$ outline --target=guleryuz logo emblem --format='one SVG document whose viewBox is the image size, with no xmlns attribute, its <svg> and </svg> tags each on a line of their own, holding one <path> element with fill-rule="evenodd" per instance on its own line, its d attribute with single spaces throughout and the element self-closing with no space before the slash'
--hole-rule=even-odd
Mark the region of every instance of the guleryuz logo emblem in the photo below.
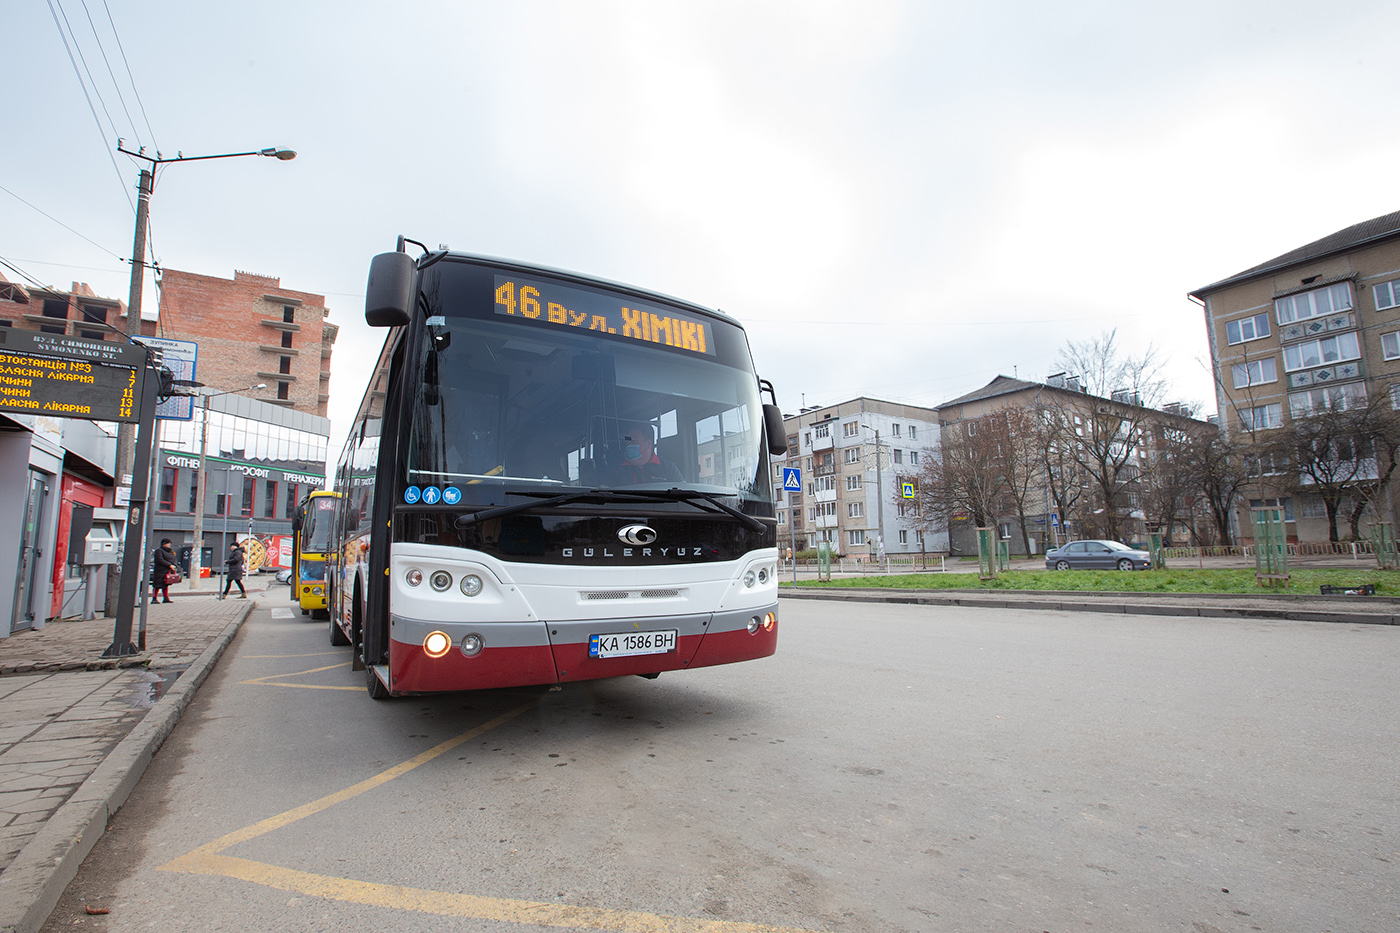
<svg viewBox="0 0 1400 933">
<path fill-rule="evenodd" d="M 625 544 L 636 545 L 651 545 L 657 538 L 657 532 L 649 526 L 641 524 L 632 524 L 619 529 L 617 538 Z"/>
</svg>

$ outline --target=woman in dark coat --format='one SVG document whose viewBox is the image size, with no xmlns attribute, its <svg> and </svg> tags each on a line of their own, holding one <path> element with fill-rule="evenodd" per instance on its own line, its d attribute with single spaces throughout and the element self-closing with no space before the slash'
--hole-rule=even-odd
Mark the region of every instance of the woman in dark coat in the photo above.
<svg viewBox="0 0 1400 933">
<path fill-rule="evenodd" d="M 165 538 L 160 541 L 160 546 L 154 551 L 151 578 L 153 590 L 152 601 L 158 596 L 163 596 L 163 603 L 170 603 L 167 578 L 172 570 L 178 573 L 178 564 L 170 539 Z"/>
<path fill-rule="evenodd" d="M 244 566 L 244 552 L 242 546 L 236 541 L 231 547 L 225 561 L 227 569 L 227 581 L 221 598 L 226 598 L 232 586 L 236 583 L 241 593 L 240 598 L 247 598 L 246 590 L 242 582 Z"/>
</svg>

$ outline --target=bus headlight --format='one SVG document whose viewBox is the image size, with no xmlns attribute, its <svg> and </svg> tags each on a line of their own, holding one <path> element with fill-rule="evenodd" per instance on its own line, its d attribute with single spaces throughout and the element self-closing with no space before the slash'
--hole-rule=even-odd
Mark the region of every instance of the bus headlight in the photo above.
<svg viewBox="0 0 1400 933">
<path fill-rule="evenodd" d="M 447 634 L 438 630 L 429 633 L 425 638 L 423 644 L 425 653 L 431 658 L 439 658 L 446 654 L 451 646 L 451 641 Z"/>
<path fill-rule="evenodd" d="M 480 594 L 483 589 L 483 583 L 480 577 L 474 574 L 468 574 L 462 578 L 460 585 L 460 590 L 465 596 L 474 597 Z"/>
<path fill-rule="evenodd" d="M 433 573 L 430 579 L 430 584 L 434 590 L 441 592 L 446 590 L 451 586 L 452 580 L 450 573 L 440 570 Z"/>
<path fill-rule="evenodd" d="M 754 586 L 757 579 L 755 572 L 751 570 L 745 573 L 743 577 L 743 583 L 746 588 L 751 588 Z"/>
<path fill-rule="evenodd" d="M 764 616 L 763 623 L 763 628 L 767 631 L 772 631 L 776 624 L 776 612 L 769 612 Z"/>
<path fill-rule="evenodd" d="M 421 571 L 417 569 L 410 569 L 405 575 L 405 581 L 411 586 L 415 587 L 420 585 L 423 579 L 423 575 Z"/>
<path fill-rule="evenodd" d="M 759 584 L 766 584 L 769 574 L 768 567 L 763 567 L 758 570 L 757 577 Z"/>
<path fill-rule="evenodd" d="M 484 646 L 484 639 L 479 634 L 473 633 L 465 636 L 462 641 L 461 646 L 461 650 L 464 655 L 468 657 L 473 657 L 481 652 Z"/>
<path fill-rule="evenodd" d="M 762 620 L 757 616 L 750 618 L 747 624 L 747 630 L 749 634 L 754 634 L 758 631 L 762 624 Z"/>
</svg>

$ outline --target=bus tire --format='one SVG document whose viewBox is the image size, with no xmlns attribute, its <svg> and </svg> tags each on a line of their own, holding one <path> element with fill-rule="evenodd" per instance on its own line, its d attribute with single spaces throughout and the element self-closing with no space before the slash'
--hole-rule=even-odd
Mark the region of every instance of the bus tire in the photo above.
<svg viewBox="0 0 1400 933">
<path fill-rule="evenodd" d="M 329 625 L 329 641 L 331 646 L 338 647 L 345 647 L 350 645 L 350 640 L 345 634 L 338 624 L 334 617 L 328 613 Z"/>
<path fill-rule="evenodd" d="M 376 674 L 372 666 L 366 665 L 366 681 L 367 691 L 370 697 L 375 700 L 382 700 L 389 699 L 391 695 L 388 689 Z"/>
</svg>

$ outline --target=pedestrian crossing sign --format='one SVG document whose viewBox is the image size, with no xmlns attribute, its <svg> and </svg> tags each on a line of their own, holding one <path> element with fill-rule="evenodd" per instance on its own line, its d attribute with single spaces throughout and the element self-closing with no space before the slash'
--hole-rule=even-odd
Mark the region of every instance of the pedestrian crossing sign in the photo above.
<svg viewBox="0 0 1400 933">
<path fill-rule="evenodd" d="M 902 498 L 910 499 L 914 498 L 914 484 L 912 483 L 906 482 L 901 484 L 901 494 Z"/>
<path fill-rule="evenodd" d="M 782 470 L 782 487 L 784 491 L 801 492 L 801 470 L 798 468 L 784 467 Z"/>
</svg>

